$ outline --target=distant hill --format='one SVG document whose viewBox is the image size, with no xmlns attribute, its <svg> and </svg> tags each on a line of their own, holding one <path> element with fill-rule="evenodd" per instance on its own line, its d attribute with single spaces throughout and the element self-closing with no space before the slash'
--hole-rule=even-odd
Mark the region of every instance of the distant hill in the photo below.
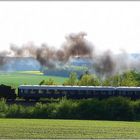
<svg viewBox="0 0 140 140">
<path fill-rule="evenodd" d="M 88 58 L 72 58 L 67 64 L 60 66 L 54 69 L 47 69 L 43 71 L 45 75 L 57 76 L 68 77 L 69 77 L 69 76 L 71 72 L 75 72 L 77 75 L 79 77 L 87 71 L 90 70 L 87 68 L 91 67 L 92 63 L 92 60 Z"/>
<path fill-rule="evenodd" d="M 31 57 L 0 57 L 0 71 L 5 71 L 9 72 L 14 71 L 29 71 L 33 70 L 37 71 L 39 70 L 43 70 L 44 74 L 47 75 L 63 76 L 68 77 L 70 72 L 75 72 L 79 75 L 88 70 L 90 70 L 90 68 L 93 68 L 94 60 L 93 60 L 89 58 L 80 58 L 82 57 L 71 58 L 69 62 L 67 64 L 60 66 L 59 67 L 59 68 L 50 69 L 46 68 L 43 68 L 37 60 Z M 128 54 L 128 55 L 135 58 L 139 58 L 140 60 L 140 54 L 138 53 L 137 53 Z"/>
<path fill-rule="evenodd" d="M 13 71 L 17 71 L 32 70 L 40 70 L 41 67 L 39 63 L 36 59 L 29 57 L 0 57 L 0 64 L 1 62 L 0 67 L 0 71 L 4 71 L 8 72 L 11 71 L 9 72 Z"/>
<path fill-rule="evenodd" d="M 69 63 L 71 64 L 69 65 L 80 66 L 91 66 L 91 65 L 93 62 L 93 60 L 89 58 L 82 58 L 78 57 L 80 58 L 75 58 L 71 59 Z"/>
</svg>

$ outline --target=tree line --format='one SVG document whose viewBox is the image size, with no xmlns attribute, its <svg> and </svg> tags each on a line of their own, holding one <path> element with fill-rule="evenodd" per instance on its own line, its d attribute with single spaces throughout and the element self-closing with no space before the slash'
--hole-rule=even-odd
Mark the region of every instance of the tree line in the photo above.
<svg viewBox="0 0 140 140">
<path fill-rule="evenodd" d="M 84 86 L 117 86 L 115 87 L 120 86 L 140 86 L 140 72 L 133 70 L 129 71 L 127 71 L 120 74 L 119 73 L 115 75 L 111 76 L 109 76 L 105 78 L 104 79 L 100 77 L 95 74 L 91 74 L 87 72 L 79 77 L 79 79 L 76 73 L 72 72 L 69 77 L 63 84 L 64 85 L 68 85 L 75 86 L 73 85 Z M 52 79 L 47 79 L 49 80 L 44 80 L 39 83 L 41 85 L 56 85 L 56 82 Z"/>
</svg>

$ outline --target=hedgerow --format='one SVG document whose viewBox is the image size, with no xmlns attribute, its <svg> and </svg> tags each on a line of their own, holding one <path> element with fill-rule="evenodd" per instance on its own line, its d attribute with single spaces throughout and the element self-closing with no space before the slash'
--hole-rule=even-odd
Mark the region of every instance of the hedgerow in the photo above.
<svg viewBox="0 0 140 140">
<path fill-rule="evenodd" d="M 97 99 L 90 99 L 76 100 L 72 100 L 62 99 L 60 102 L 56 103 L 50 103 L 46 104 L 38 103 L 34 106 L 24 106 L 15 104 L 11 105 L 7 105 L 5 101 L 3 100 L 0 101 L 0 118 L 4 117 L 7 118 L 38 118 L 59 119 L 76 119 L 97 120 L 119 120 L 136 121 L 140 120 L 140 100 L 133 101 L 127 98 L 121 97 L 112 97 L 110 98 L 101 100 Z"/>
</svg>

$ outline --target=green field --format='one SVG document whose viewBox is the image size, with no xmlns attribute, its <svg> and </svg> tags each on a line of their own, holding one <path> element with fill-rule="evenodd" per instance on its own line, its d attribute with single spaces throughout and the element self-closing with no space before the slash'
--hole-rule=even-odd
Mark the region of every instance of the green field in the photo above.
<svg viewBox="0 0 140 140">
<path fill-rule="evenodd" d="M 122 138 L 126 139 L 131 138 L 140 138 L 140 122 L 126 122 L 100 121 L 96 121 L 76 120 L 54 120 L 28 119 L 0 119 L 0 138 L 7 139 L 17 139 L 22 138 L 31 139 L 38 139 L 45 138 L 43 139 L 50 138 L 64 138 L 62 139 L 71 138 L 84 138 L 88 139 L 93 138 L 101 138 L 105 139 L 106 138 L 114 139 Z"/>
<path fill-rule="evenodd" d="M 36 85 L 40 83 L 42 80 L 46 80 L 50 78 L 54 79 L 54 81 L 58 84 L 62 84 L 66 79 L 66 78 L 54 76 L 45 76 L 41 74 L 43 73 L 36 71 L 21 71 L 21 72 L 5 73 L 0 73 L 0 84 L 5 84 L 10 85 L 16 87 L 22 84 L 28 84 L 32 85 L 36 84 Z"/>
</svg>

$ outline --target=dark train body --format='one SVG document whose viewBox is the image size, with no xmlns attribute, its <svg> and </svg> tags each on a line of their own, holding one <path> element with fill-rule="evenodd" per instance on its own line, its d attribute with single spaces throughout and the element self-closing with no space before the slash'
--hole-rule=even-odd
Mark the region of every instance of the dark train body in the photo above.
<svg viewBox="0 0 140 140">
<path fill-rule="evenodd" d="M 119 96 L 128 97 L 135 100 L 138 99 L 140 99 L 140 87 L 113 87 L 95 86 L 60 86 L 56 85 L 52 86 L 42 85 L 22 85 L 18 87 L 18 92 L 19 93 L 15 94 L 15 89 L 14 89 L 9 86 L 4 85 L 0 85 L 0 98 L 4 98 L 7 100 L 14 100 L 18 98 L 18 99 L 33 100 L 37 100 L 45 98 L 51 99 L 49 98 L 54 98 L 54 99 L 66 97 L 68 99 L 80 99 L 95 98 L 102 99 L 115 96 Z"/>
<path fill-rule="evenodd" d="M 27 100 L 31 99 L 38 100 L 41 98 L 60 98 L 65 97 L 68 99 L 82 99 L 93 98 L 97 98 L 102 99 L 114 96 L 119 96 L 128 97 L 135 100 L 136 99 L 140 99 L 140 87 L 112 87 L 94 86 L 55 86 L 51 86 L 41 85 L 43 86 L 37 85 L 32 86 L 28 85 L 22 85 L 24 86 L 19 86 L 18 90 L 18 94 L 19 98 L 23 98 L 23 99 Z"/>
</svg>

